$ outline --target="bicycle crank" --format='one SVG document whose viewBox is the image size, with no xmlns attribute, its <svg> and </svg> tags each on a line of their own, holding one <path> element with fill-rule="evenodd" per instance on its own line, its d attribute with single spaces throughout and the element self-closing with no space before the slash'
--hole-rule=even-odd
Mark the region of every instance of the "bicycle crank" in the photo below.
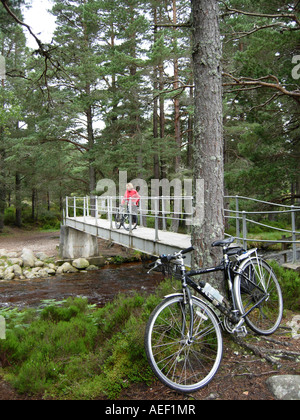
<svg viewBox="0 0 300 420">
<path fill-rule="evenodd" d="M 232 324 L 228 318 L 224 318 L 224 319 L 223 323 L 225 330 L 231 334 L 235 334 L 239 337 L 243 337 L 247 336 L 248 332 L 246 326 L 242 325 L 244 323 L 244 319 L 241 319 L 236 325 Z"/>
</svg>

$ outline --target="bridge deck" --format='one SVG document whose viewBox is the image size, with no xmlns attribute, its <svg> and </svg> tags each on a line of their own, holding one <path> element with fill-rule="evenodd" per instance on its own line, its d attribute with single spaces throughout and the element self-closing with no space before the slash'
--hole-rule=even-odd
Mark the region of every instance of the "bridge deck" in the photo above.
<svg viewBox="0 0 300 420">
<path fill-rule="evenodd" d="M 191 246 L 191 235 L 183 234 L 159 230 L 156 233 L 155 229 L 139 226 L 131 232 L 127 231 L 122 227 L 119 229 L 111 228 L 109 220 L 97 219 L 94 217 L 84 216 L 86 217 L 75 217 L 77 218 L 67 217 L 65 220 L 65 224 L 70 227 L 103 239 L 110 240 L 126 247 L 132 248 L 141 252 L 152 255 L 170 254 L 182 249 L 187 248 Z M 186 264 L 190 267 L 190 255 L 187 253 Z"/>
</svg>

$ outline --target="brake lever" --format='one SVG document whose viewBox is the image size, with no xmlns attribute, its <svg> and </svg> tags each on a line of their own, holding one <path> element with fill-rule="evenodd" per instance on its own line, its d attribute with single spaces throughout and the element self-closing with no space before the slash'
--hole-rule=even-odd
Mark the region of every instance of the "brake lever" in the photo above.
<svg viewBox="0 0 300 420">
<path fill-rule="evenodd" d="M 162 265 L 161 260 L 159 259 L 157 259 L 154 264 L 154 265 L 147 273 L 147 274 L 151 274 L 149 273 L 158 267 L 158 266 Z"/>
</svg>

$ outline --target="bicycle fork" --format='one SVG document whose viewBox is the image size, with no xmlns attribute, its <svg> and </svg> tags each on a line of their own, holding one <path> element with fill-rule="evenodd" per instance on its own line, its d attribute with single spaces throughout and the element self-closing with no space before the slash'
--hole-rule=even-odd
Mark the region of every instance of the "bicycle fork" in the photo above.
<svg viewBox="0 0 300 420">
<path fill-rule="evenodd" d="M 183 318 L 182 329 L 182 336 L 184 339 L 185 335 L 185 330 L 187 325 L 186 314 L 187 316 L 185 309 L 187 305 L 188 307 L 188 312 L 190 316 L 190 319 L 189 328 L 187 332 L 186 344 L 191 344 L 193 341 L 194 318 L 194 314 L 192 298 L 191 293 L 185 281 L 184 280 L 183 287 L 183 297 L 184 297 L 183 301 L 182 314 Z"/>
</svg>

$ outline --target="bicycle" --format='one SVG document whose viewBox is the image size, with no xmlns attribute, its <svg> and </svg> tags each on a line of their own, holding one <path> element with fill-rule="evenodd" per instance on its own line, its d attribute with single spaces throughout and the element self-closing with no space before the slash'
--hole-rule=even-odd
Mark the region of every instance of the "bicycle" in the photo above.
<svg viewBox="0 0 300 420">
<path fill-rule="evenodd" d="M 216 267 L 187 271 L 183 260 L 185 254 L 192 251 L 193 247 L 185 249 L 172 255 L 161 255 L 151 266 L 149 272 L 160 267 L 167 266 L 167 271 L 171 271 L 181 279 L 181 292 L 166 296 L 163 300 L 153 311 L 147 323 L 145 334 L 145 348 L 148 361 L 153 371 L 160 381 L 172 389 L 182 392 L 194 392 L 207 385 L 217 372 L 221 362 L 223 353 L 222 329 L 230 333 L 244 336 L 248 333 L 246 325 L 257 334 L 264 335 L 273 334 L 279 326 L 282 318 L 283 308 L 283 302 L 280 286 L 272 269 L 257 253 L 256 249 L 246 251 L 240 247 L 231 245 L 235 239 L 229 238 L 212 243 L 212 246 L 223 246 L 223 257 L 221 263 Z M 207 282 L 201 281 L 197 284 L 191 277 L 223 270 L 225 280 L 227 284 L 227 298 Z M 190 288 L 202 296 L 205 300 L 191 294 Z"/>
<path fill-rule="evenodd" d="M 131 213 L 129 209 L 129 205 L 128 204 L 125 206 L 123 205 L 118 208 L 114 216 L 114 220 L 116 229 L 120 229 L 123 226 L 125 230 L 129 231 L 131 227 L 131 229 L 135 229 L 137 226 L 137 216 Z M 134 221 L 134 215 L 136 219 Z"/>
</svg>

